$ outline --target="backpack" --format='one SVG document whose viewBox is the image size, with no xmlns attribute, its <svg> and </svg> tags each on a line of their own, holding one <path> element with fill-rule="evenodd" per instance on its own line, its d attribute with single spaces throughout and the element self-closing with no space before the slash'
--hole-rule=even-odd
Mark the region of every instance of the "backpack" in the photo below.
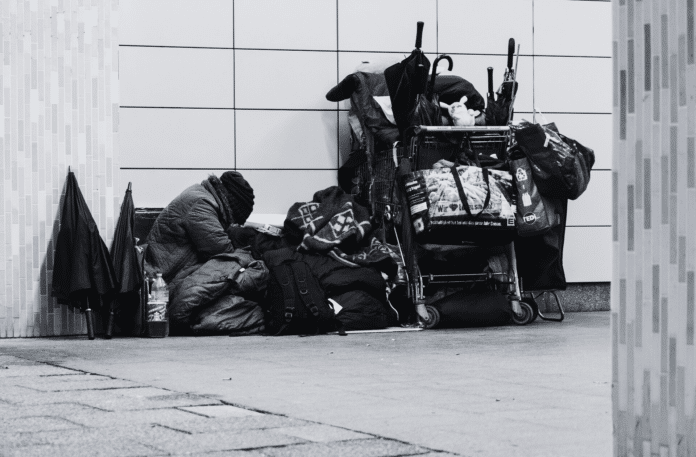
<svg viewBox="0 0 696 457">
<path fill-rule="evenodd" d="M 264 254 L 264 260 L 270 272 L 267 289 L 266 299 L 261 303 L 265 318 L 266 332 L 275 336 L 293 334 L 306 335 L 326 333 L 338 330 L 340 326 L 333 309 L 330 305 L 318 280 L 311 270 L 308 264 L 301 259 L 301 254 L 297 254 L 287 248 L 269 251 Z"/>
</svg>

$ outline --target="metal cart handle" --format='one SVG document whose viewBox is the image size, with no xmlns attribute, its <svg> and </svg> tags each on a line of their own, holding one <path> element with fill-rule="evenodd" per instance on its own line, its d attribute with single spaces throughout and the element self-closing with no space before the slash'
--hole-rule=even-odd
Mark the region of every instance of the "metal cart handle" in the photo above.
<svg viewBox="0 0 696 457">
<path fill-rule="evenodd" d="M 414 127 L 414 133 L 417 135 L 424 133 L 451 132 L 472 132 L 507 133 L 511 129 L 507 126 L 433 126 L 419 125 Z"/>
</svg>

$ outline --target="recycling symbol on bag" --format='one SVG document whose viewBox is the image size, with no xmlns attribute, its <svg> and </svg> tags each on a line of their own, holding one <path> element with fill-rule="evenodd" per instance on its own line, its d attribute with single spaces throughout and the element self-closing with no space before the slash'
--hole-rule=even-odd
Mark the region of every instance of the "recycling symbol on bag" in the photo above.
<svg viewBox="0 0 696 457">
<path fill-rule="evenodd" d="M 522 182 L 527 180 L 528 178 L 527 174 L 524 168 L 518 168 L 516 172 L 516 177 L 517 181 Z"/>
</svg>

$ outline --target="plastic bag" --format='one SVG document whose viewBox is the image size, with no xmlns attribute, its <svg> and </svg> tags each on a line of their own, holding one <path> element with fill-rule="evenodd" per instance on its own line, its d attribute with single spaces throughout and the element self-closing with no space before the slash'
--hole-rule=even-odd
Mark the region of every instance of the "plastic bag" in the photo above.
<svg viewBox="0 0 696 457">
<path fill-rule="evenodd" d="M 591 170 L 595 161 L 594 151 L 582 145 L 576 141 L 561 134 L 553 123 L 547 125 L 531 124 L 526 122 L 521 124 L 514 131 L 515 140 L 529 160 L 536 185 L 540 193 L 545 196 L 575 200 L 585 191 L 589 183 Z"/>
<path fill-rule="evenodd" d="M 417 238 L 420 242 L 436 244 L 461 244 L 471 241 L 498 244 L 508 242 L 515 232 L 515 210 L 512 178 L 509 172 L 471 166 L 455 167 L 415 171 L 406 177 L 404 184 L 414 230 Z"/>
<path fill-rule="evenodd" d="M 521 236 L 532 236 L 542 234 L 546 232 L 560 223 L 560 218 L 556 212 L 551 200 L 545 197 L 539 193 L 533 178 L 531 167 L 527 158 L 521 158 L 510 162 L 511 171 L 514 176 L 519 198 L 518 198 L 516 215 L 517 223 L 517 233 Z"/>
</svg>

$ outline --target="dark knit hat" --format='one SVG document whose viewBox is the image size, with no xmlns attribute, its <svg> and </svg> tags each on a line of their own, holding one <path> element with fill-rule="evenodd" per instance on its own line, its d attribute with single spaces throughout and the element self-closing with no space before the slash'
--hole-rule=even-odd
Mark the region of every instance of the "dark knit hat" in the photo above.
<svg viewBox="0 0 696 457">
<path fill-rule="evenodd" d="M 239 224 L 244 224 L 251 213 L 253 209 L 254 201 L 254 193 L 252 188 L 239 172 L 233 171 L 227 171 L 221 175 L 220 179 L 226 192 L 233 215 L 234 221 Z"/>
</svg>

